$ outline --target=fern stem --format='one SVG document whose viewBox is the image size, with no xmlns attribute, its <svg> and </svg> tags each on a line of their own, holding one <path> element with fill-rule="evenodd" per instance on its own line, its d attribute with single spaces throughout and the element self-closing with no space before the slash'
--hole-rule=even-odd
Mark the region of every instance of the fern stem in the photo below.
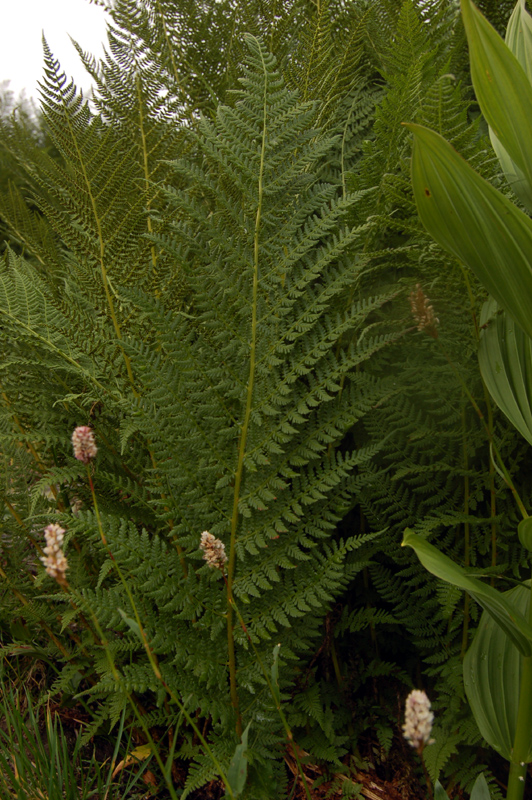
<svg viewBox="0 0 532 800">
<path fill-rule="evenodd" d="M 51 629 L 44 620 L 39 619 L 39 624 L 67 660 L 67 661 L 72 662 L 72 657 L 71 656 L 62 644 L 57 638 Z M 13 594 L 21 604 L 21 605 L 26 606 L 30 604 L 30 601 L 20 592 L 16 588 L 12 586 L 7 575 L 0 565 L 0 576 L 7 584 Z"/>
<path fill-rule="evenodd" d="M 163 30 L 164 36 L 168 50 L 172 67 L 174 78 L 180 90 L 184 93 L 183 87 L 181 83 L 174 56 L 172 46 L 170 42 L 165 22 L 165 18 L 160 6 L 159 0 L 155 0 L 157 9 Z"/>
<path fill-rule="evenodd" d="M 312 44 L 308 58 L 307 67 L 305 77 L 304 88 L 302 92 L 302 99 L 307 100 L 308 95 L 311 70 L 313 65 L 314 53 L 316 49 L 319 49 L 319 40 L 321 32 L 321 9 L 319 0 L 313 0 L 316 6 L 316 10 L 318 19 L 315 24 L 316 25 L 312 41 Z"/>
<path fill-rule="evenodd" d="M 40 458 L 32 443 L 29 440 L 26 444 L 28 449 L 42 472 L 46 472 L 46 467 Z M 12 418 L 13 422 L 21 434 L 25 436 L 25 431 L 16 414 L 13 411 Z M 3 390 L 2 389 L 1 395 L 8 407 L 11 408 L 12 404 Z M 54 487 L 50 487 L 55 499 L 57 499 L 57 493 Z M 24 446 L 21 441 L 21 446 Z"/>
<path fill-rule="evenodd" d="M 263 58 L 262 50 L 260 50 L 264 73 L 263 125 L 258 186 L 258 202 L 255 221 L 251 332 L 250 351 L 250 362 L 245 411 L 239 442 L 238 457 L 234 488 L 229 558 L 227 572 L 227 632 L 231 698 L 236 717 L 236 731 L 239 738 L 242 734 L 242 722 L 240 714 L 236 675 L 236 666 L 233 627 L 233 583 L 236 559 L 236 537 L 238 525 L 240 492 L 243 474 L 249 424 L 251 415 L 255 372 L 257 329 L 257 314 L 259 271 L 259 242 L 263 197 L 263 186 L 267 125 L 267 70 Z"/>
<path fill-rule="evenodd" d="M 179 76 L 173 52 L 172 44 L 170 40 L 165 22 L 165 18 L 164 13 L 161 8 L 159 0 L 155 0 L 156 5 L 162 27 L 172 66 L 172 71 L 176 82 L 182 94 L 186 97 L 186 91 L 185 86 Z M 201 72 L 196 72 L 195 77 L 205 88 L 209 94 L 214 105 L 217 106 L 219 101 L 214 90 Z M 193 69 L 190 64 L 183 49 L 179 48 L 179 55 L 183 64 L 184 64 L 191 70 Z M 190 114 L 191 105 L 189 101 L 187 104 L 187 110 Z M 178 48 L 180 43 L 176 41 Z"/>
<path fill-rule="evenodd" d="M 150 236 L 153 232 L 150 214 L 151 207 L 150 188 L 150 181 L 147 146 L 146 137 L 144 129 L 144 119 L 142 107 L 142 98 L 140 78 L 137 72 L 136 79 L 136 85 L 139 108 L 139 126 L 142 144 L 143 164 L 146 189 L 147 226 Z M 151 243 L 151 255 L 153 271 L 156 275 L 157 260 L 157 256 L 154 243 Z M 156 294 L 160 293 L 156 289 Z"/>
<path fill-rule="evenodd" d="M 342 197 L 345 202 L 347 195 L 345 169 L 345 145 L 349 123 L 350 123 L 352 113 L 355 106 L 359 99 L 358 95 L 356 95 L 351 104 L 349 112 L 347 116 L 343 132 L 341 146 L 341 171 L 342 193 Z"/>
<path fill-rule="evenodd" d="M 18 513 L 9 501 L 4 497 L 4 501 L 9 511 L 19 525 L 25 530 L 25 526 L 23 521 Z M 36 543 L 32 537 L 32 541 L 35 545 Z"/>
<path fill-rule="evenodd" d="M 99 243 L 99 259 L 103 285 L 110 313 L 113 326 L 118 340 L 121 341 L 122 337 L 111 294 L 105 261 L 105 243 L 102 230 L 100 218 L 97 207 L 91 184 L 87 174 L 85 163 L 78 145 L 76 137 L 71 125 L 69 115 L 65 113 L 65 116 L 78 157 L 91 205 L 97 230 Z M 139 395 L 134 385 L 133 375 L 130 360 L 123 348 L 121 344 L 119 346 L 122 352 L 129 380 L 134 394 L 137 398 Z"/>
<path fill-rule="evenodd" d="M 30 325 L 26 324 L 4 308 L 0 308 L 0 313 L 13 322 L 29 334 L 29 339 L 34 338 L 43 343 L 47 349 L 52 351 L 63 359 L 68 363 L 77 368 L 86 379 L 115 400 L 119 401 L 121 399 L 118 396 L 114 395 L 95 378 L 88 370 L 84 368 L 75 360 L 62 350 L 53 344 L 53 342 L 41 335 L 33 328 Z"/>
</svg>

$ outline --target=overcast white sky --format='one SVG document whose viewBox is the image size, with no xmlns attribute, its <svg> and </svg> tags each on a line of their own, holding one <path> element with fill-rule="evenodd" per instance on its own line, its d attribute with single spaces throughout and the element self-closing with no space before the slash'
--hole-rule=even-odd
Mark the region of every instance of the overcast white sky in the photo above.
<svg viewBox="0 0 532 800">
<path fill-rule="evenodd" d="M 90 78 L 81 65 L 76 51 L 70 41 L 69 34 L 87 51 L 98 57 L 102 57 L 107 15 L 103 8 L 90 3 L 86 0 L 0 0 L 0 29 L 2 33 L 0 44 L 0 83 L 10 79 L 10 88 L 17 96 L 22 89 L 26 89 L 26 96 L 39 100 L 37 82 L 43 74 L 42 30 L 54 55 L 60 62 L 62 68 L 84 91 L 90 87 Z"/>
</svg>

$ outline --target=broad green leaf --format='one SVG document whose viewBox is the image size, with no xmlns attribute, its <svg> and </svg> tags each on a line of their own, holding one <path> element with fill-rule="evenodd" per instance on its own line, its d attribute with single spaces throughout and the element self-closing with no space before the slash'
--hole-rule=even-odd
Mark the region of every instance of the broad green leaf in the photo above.
<svg viewBox="0 0 532 800">
<path fill-rule="evenodd" d="M 489 131 L 491 143 L 496 154 L 509 185 L 516 196 L 532 214 L 532 188 L 524 174 L 510 157 L 491 129 Z"/>
<path fill-rule="evenodd" d="M 413 548 L 420 561 L 426 569 L 437 577 L 462 589 L 470 594 L 472 598 L 482 606 L 512 641 L 521 653 L 526 656 L 532 655 L 532 628 L 525 617 L 506 600 L 505 595 L 499 592 L 489 585 L 469 576 L 465 570 L 459 566 L 424 539 L 409 529 L 405 529 L 402 546 L 409 546 Z"/>
<path fill-rule="evenodd" d="M 491 395 L 499 407 L 521 434 L 532 444 L 532 339 L 504 312 L 499 311 L 495 302 L 491 300 L 484 304 L 481 315 L 481 334 L 479 348 L 479 361 L 482 377 Z"/>
<path fill-rule="evenodd" d="M 483 773 L 481 773 L 477 778 L 473 787 L 470 800 L 491 800 L 491 797 L 489 788 Z"/>
<path fill-rule="evenodd" d="M 465 691 L 479 729 L 482 735 L 490 745 L 506 759 L 510 760 L 514 742 L 519 704 L 520 684 L 522 664 L 522 656 L 512 642 L 488 614 L 484 612 L 472 643 L 465 657 L 463 667 Z M 519 615 L 527 616 L 531 588 L 521 585 L 503 594 L 504 599 Z M 531 733 L 527 762 L 532 761 L 532 731 Z"/>
<path fill-rule="evenodd" d="M 434 786 L 434 800 L 449 800 L 448 796 L 445 790 L 441 784 L 439 780 L 437 780 Z"/>
<path fill-rule="evenodd" d="M 532 18 L 525 8 L 525 0 L 518 0 L 508 24 L 505 40 L 507 45 L 522 66 L 527 76 L 528 80 L 532 82 Z M 532 211 L 532 188 L 523 173 L 510 157 L 490 127 L 490 139 L 509 184 L 516 195 L 531 213 Z"/>
<path fill-rule="evenodd" d="M 505 41 L 510 50 L 517 59 L 523 68 L 530 82 L 532 83 L 532 18 L 526 10 L 525 0 L 518 0 L 509 20 L 506 32 Z"/>
<path fill-rule="evenodd" d="M 126 615 L 122 609 L 118 608 L 117 610 L 124 621 L 128 626 L 138 637 L 142 642 L 143 640 L 142 634 L 138 624 L 136 621 Z"/>
<path fill-rule="evenodd" d="M 470 0 L 461 0 L 462 17 L 468 40 L 472 80 L 477 98 L 483 114 L 495 135 L 509 155 L 522 172 L 530 185 L 532 185 L 532 116 L 529 111 L 532 106 L 532 86 L 521 64 L 495 30 Z"/>
<path fill-rule="evenodd" d="M 242 793 L 245 787 L 247 776 L 247 765 L 248 759 L 247 754 L 249 727 L 250 729 L 251 721 L 247 726 L 242 735 L 241 743 L 237 745 L 227 774 L 227 779 L 235 798 Z"/>
<path fill-rule="evenodd" d="M 414 147 L 412 159 L 412 180 L 416 202 L 421 219 L 430 234 L 445 248 L 470 267 L 500 305 L 506 309 L 525 332 L 532 336 L 532 317 L 529 299 L 532 295 L 532 220 L 473 170 L 457 152 L 438 134 L 422 126 L 407 124 L 414 135 Z"/>
<path fill-rule="evenodd" d="M 518 535 L 520 542 L 524 548 L 531 552 L 532 552 L 532 517 L 528 517 L 520 521 L 518 528 Z"/>
</svg>

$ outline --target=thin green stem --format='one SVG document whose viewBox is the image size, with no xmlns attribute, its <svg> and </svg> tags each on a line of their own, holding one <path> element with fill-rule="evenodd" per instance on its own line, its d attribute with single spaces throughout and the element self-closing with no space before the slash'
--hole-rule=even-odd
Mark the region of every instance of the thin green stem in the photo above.
<svg viewBox="0 0 532 800">
<path fill-rule="evenodd" d="M 150 178 L 148 155 L 148 149 L 144 125 L 143 100 L 139 73 L 136 74 L 136 84 L 137 96 L 139 107 L 139 129 L 141 137 L 143 161 L 144 174 L 146 198 L 147 220 L 147 226 L 149 234 L 153 234 L 151 215 Z M 153 241 L 150 247 L 153 273 L 157 273 L 157 253 Z M 160 294 L 157 289 L 155 294 Z"/>
<path fill-rule="evenodd" d="M 489 468 L 490 514 L 491 524 L 491 566 L 495 568 L 497 561 L 497 533 L 496 508 L 495 466 L 493 461 L 490 457 Z M 471 312 L 474 328 L 474 336 L 478 347 L 480 339 L 480 331 L 476 312 L 475 308 L 476 304 L 469 278 L 469 274 L 462 263 L 460 266 L 468 294 Z M 485 406 L 487 410 L 488 419 L 486 423 L 488 438 L 492 443 L 494 434 L 494 426 L 493 409 L 489 392 L 483 379 L 482 380 Z M 490 585 L 494 586 L 494 577 L 492 576 Z"/>
<path fill-rule="evenodd" d="M 500 454 L 493 441 L 491 441 L 490 446 L 491 458 L 495 469 L 503 479 L 510 489 L 521 513 L 524 519 L 528 518 L 529 515 L 523 503 L 517 490 L 514 485 L 510 475 L 502 460 Z M 495 459 L 499 460 L 499 465 L 498 467 Z"/>
<path fill-rule="evenodd" d="M 257 330 L 257 312 L 259 277 L 259 239 L 261 224 L 263 197 L 263 185 L 267 128 L 267 67 L 263 62 L 264 80 L 263 126 L 258 185 L 258 200 L 255 223 L 254 238 L 254 249 L 251 332 L 249 357 L 250 362 L 245 411 L 239 442 L 237 466 L 234 486 L 229 557 L 227 572 L 227 633 L 231 699 L 236 716 L 236 731 L 238 736 L 242 736 L 242 724 L 240 712 L 236 675 L 236 665 L 233 628 L 233 584 L 236 561 L 236 537 L 239 519 L 239 508 L 240 492 L 243 475 L 249 424 L 251 416 L 255 373 Z"/>
<path fill-rule="evenodd" d="M 467 446 L 466 409 L 464 405 L 462 408 L 462 434 L 463 454 L 464 476 L 464 514 L 467 518 L 469 514 L 470 488 L 468 470 L 469 466 Z M 469 611 L 469 595 L 465 593 L 461 652 L 460 656 L 462 661 L 465 655 L 468 645 Z M 469 567 L 470 563 L 470 525 L 467 520 L 464 524 L 464 563 L 465 567 Z"/>
<path fill-rule="evenodd" d="M 424 774 L 428 793 L 430 800 L 433 800 L 433 793 L 432 786 L 425 763 L 423 756 L 422 751 L 419 751 L 419 754 Z"/>
<path fill-rule="evenodd" d="M 119 344 L 120 349 L 122 353 L 127 373 L 134 394 L 137 398 L 139 395 L 135 387 L 130 360 L 121 343 L 122 337 L 119 323 L 117 318 L 111 293 L 105 260 L 105 244 L 100 216 L 98 210 L 91 182 L 88 175 L 83 155 L 77 141 L 76 135 L 71 123 L 70 116 L 66 112 L 65 119 L 70 130 L 72 141 L 76 150 L 92 209 L 97 231 L 99 244 L 99 254 L 100 268 L 103 286 L 110 313 L 111 319 Z"/>
</svg>

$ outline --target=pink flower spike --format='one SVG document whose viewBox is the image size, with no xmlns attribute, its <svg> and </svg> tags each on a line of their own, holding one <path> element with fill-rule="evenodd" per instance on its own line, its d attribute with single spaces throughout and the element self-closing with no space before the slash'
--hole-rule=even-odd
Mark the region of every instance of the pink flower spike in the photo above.
<svg viewBox="0 0 532 800">
<path fill-rule="evenodd" d="M 87 464 L 96 457 L 97 451 L 93 430 L 87 426 L 77 426 L 72 435 L 72 441 L 75 458 Z"/>
<path fill-rule="evenodd" d="M 44 530 L 46 545 L 43 550 L 44 554 L 41 559 L 48 575 L 53 578 L 60 584 L 67 586 L 65 574 L 68 567 L 68 563 L 62 549 L 65 530 L 56 524 L 49 524 Z"/>
<path fill-rule="evenodd" d="M 210 567 L 219 569 L 223 572 L 225 563 L 227 562 L 227 557 L 225 551 L 225 547 L 222 541 L 213 536 L 210 532 L 205 531 L 201 534 L 200 543 L 200 547 L 204 553 L 203 557 L 204 559 Z"/>
<path fill-rule="evenodd" d="M 405 739 L 420 753 L 427 744 L 432 744 L 434 740 L 430 738 L 434 716 L 431 710 L 431 704 L 428 697 L 424 691 L 414 690 L 407 696 L 405 707 L 405 723 L 403 726 L 403 734 Z"/>
</svg>

